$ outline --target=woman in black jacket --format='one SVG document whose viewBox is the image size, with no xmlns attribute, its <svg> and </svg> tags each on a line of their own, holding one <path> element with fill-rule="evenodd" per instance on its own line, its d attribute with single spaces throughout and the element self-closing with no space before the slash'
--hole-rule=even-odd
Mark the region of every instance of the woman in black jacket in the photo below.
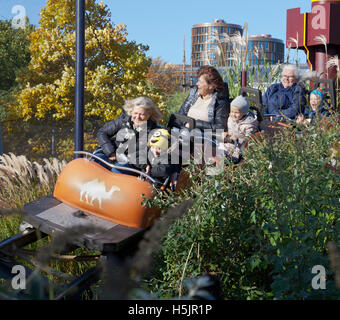
<svg viewBox="0 0 340 320">
<path fill-rule="evenodd" d="M 215 131 L 219 129 L 225 130 L 230 110 L 229 94 L 228 89 L 218 71 L 213 66 L 203 66 L 198 71 L 198 80 L 196 86 L 190 90 L 189 95 L 182 105 L 180 109 L 179 113 L 187 116 L 195 120 L 195 127 L 201 130 L 208 129 Z M 182 126 L 188 127 L 188 124 L 182 123 Z"/>
<path fill-rule="evenodd" d="M 117 118 L 105 124 L 97 133 L 97 137 L 100 148 L 96 150 L 95 155 L 109 162 L 113 162 L 116 166 L 136 168 L 135 164 L 142 164 L 147 162 L 147 150 L 148 136 L 152 130 L 159 128 L 157 123 L 162 117 L 160 110 L 156 107 L 151 99 L 146 97 L 141 97 L 126 101 L 123 107 L 124 113 Z M 130 174 L 125 170 L 111 169 L 112 172 Z"/>
</svg>

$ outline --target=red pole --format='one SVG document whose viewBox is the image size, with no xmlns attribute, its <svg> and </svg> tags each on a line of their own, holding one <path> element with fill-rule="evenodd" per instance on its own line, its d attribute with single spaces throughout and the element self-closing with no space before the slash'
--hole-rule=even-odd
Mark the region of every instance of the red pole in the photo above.
<svg viewBox="0 0 340 320">
<path fill-rule="evenodd" d="M 242 71 L 241 74 L 241 86 L 243 87 L 247 87 L 247 71 Z"/>
</svg>

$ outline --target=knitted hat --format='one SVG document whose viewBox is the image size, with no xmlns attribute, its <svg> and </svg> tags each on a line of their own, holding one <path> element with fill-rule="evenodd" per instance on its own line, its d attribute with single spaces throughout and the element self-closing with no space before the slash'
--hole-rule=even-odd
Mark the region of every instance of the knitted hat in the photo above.
<svg viewBox="0 0 340 320">
<path fill-rule="evenodd" d="M 323 101 L 325 92 L 321 89 L 315 89 L 317 90 L 313 90 L 310 94 L 311 96 L 312 94 L 319 95 L 321 98 L 321 102 Z"/>
<path fill-rule="evenodd" d="M 231 107 L 235 107 L 239 109 L 243 114 L 247 114 L 249 111 L 249 103 L 247 99 L 247 98 L 244 97 L 240 95 L 241 96 L 237 96 L 231 103 Z"/>
<path fill-rule="evenodd" d="M 163 150 L 167 150 L 169 146 L 169 141 L 170 135 L 167 129 L 158 129 L 158 130 L 154 132 L 149 141 L 149 147 L 156 146 L 162 149 Z"/>
</svg>

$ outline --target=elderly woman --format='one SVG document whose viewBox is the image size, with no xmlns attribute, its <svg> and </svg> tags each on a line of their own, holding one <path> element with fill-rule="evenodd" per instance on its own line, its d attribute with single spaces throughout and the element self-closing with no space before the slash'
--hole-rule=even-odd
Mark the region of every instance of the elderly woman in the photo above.
<svg viewBox="0 0 340 320">
<path fill-rule="evenodd" d="M 299 113 L 303 113 L 306 104 L 305 89 L 302 83 L 298 83 L 299 78 L 298 71 L 297 67 L 293 65 L 286 65 L 282 71 L 282 76 L 281 83 L 277 83 L 270 86 L 264 94 L 263 99 L 264 113 L 276 116 L 283 116 L 284 118 L 295 119 Z"/>
<path fill-rule="evenodd" d="M 96 150 L 95 155 L 109 162 L 114 162 L 115 166 L 126 167 L 134 167 L 133 165 L 146 161 L 147 154 L 146 154 L 148 138 L 149 133 L 154 129 L 158 128 L 157 122 L 162 118 L 162 114 L 149 97 L 139 97 L 134 99 L 126 101 L 123 107 L 124 113 L 117 118 L 105 124 L 97 133 L 97 137 L 100 148 Z M 111 171 L 118 173 L 129 173 L 125 170 L 112 169 Z M 141 156 L 141 152 L 144 152 L 144 160 Z"/>
<path fill-rule="evenodd" d="M 214 67 L 208 66 L 203 66 L 198 71 L 198 80 L 196 86 L 192 89 L 191 89 L 187 98 L 181 106 L 179 113 L 187 116 L 195 120 L 195 127 L 202 130 L 206 129 L 210 129 L 214 131 L 218 129 L 225 129 L 230 109 L 229 96 L 228 90 L 225 85 L 222 78 L 219 73 Z M 188 124 L 182 124 L 188 126 Z"/>
</svg>

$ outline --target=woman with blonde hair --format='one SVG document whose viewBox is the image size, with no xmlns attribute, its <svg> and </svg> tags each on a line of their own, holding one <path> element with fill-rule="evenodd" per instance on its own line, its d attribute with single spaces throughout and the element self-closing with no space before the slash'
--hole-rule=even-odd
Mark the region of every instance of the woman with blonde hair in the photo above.
<svg viewBox="0 0 340 320">
<path fill-rule="evenodd" d="M 139 97 L 131 100 L 126 100 L 124 105 L 123 106 L 124 111 L 130 116 L 132 115 L 134 109 L 137 108 L 141 108 L 147 111 L 150 115 L 150 119 L 156 123 L 158 123 L 163 116 L 159 109 L 158 108 L 149 97 Z"/>
<path fill-rule="evenodd" d="M 117 118 L 107 123 L 98 131 L 97 135 L 98 143 L 100 147 L 95 151 L 95 155 L 109 162 L 113 162 L 117 166 L 134 168 L 134 164 L 143 164 L 140 162 L 147 161 L 139 154 L 146 150 L 149 133 L 153 130 L 159 128 L 158 122 L 162 117 L 161 112 L 149 97 L 138 97 L 138 98 L 127 100 L 123 106 L 123 114 Z M 112 172 L 129 174 L 126 170 L 111 169 Z M 131 146 L 131 142 L 136 145 L 132 150 L 126 147 L 127 145 Z"/>
</svg>

